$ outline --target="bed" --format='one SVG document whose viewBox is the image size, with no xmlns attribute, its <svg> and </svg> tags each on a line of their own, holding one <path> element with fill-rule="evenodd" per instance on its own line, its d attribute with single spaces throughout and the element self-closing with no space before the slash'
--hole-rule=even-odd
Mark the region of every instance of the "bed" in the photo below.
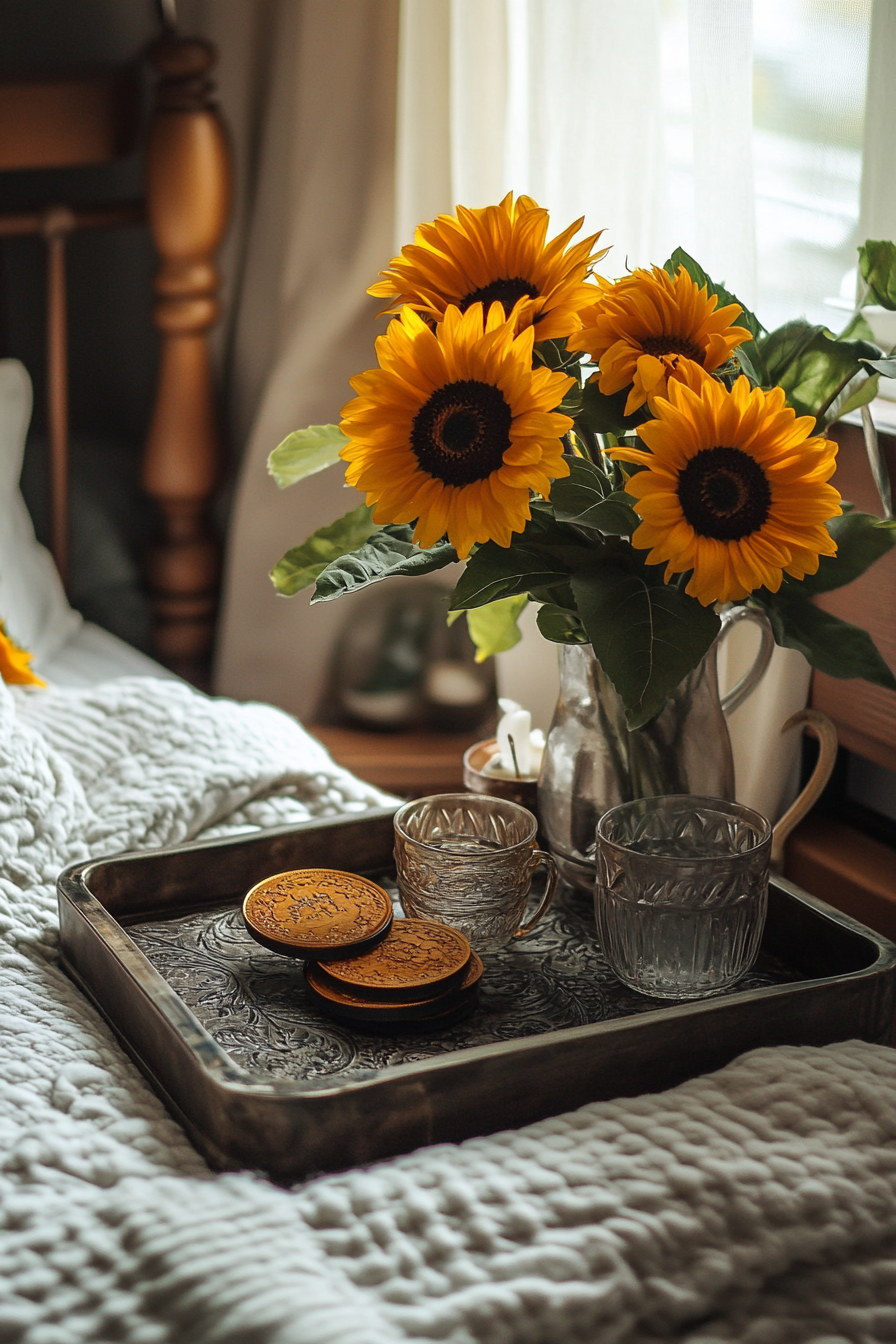
<svg viewBox="0 0 896 1344">
<path fill-rule="evenodd" d="M 283 1191 L 250 1172 L 217 1176 L 209 1170 L 106 1027 L 58 965 L 54 880 L 62 867 L 100 855 L 180 843 L 388 805 L 389 797 L 340 768 L 294 719 L 270 707 L 211 699 L 73 612 L 50 554 L 37 544 L 17 483 L 30 407 L 29 375 L 16 361 L 0 363 L 0 613 L 17 639 L 31 648 L 48 689 L 0 687 L 0 1341 L 47 1344 L 124 1340 L 131 1344 L 391 1344 L 431 1339 L 470 1344 L 652 1344 L 659 1341 L 880 1341 L 896 1338 L 896 1055 L 885 1046 L 862 1043 L 758 1050 L 667 1093 L 592 1105 L 524 1128 L 441 1146 Z"/>
<path fill-rule="evenodd" d="M 250 1173 L 214 1175 L 57 962 L 56 873 L 76 860 L 379 807 L 390 799 L 337 766 L 295 720 L 270 707 L 210 699 L 70 611 L 51 558 L 36 542 L 15 482 L 29 406 L 28 374 L 14 360 L 0 364 L 0 466 L 4 520 L 0 530 L 0 609 L 35 650 L 48 690 L 0 686 L 0 1339 L 31 1344 L 124 1341 L 190 1344 L 385 1344 L 436 1339 L 479 1344 L 685 1340 L 886 1340 L 896 1333 L 896 1054 L 884 1046 L 853 1042 L 821 1048 L 766 1048 L 664 1094 L 597 1104 L 514 1131 L 430 1149 L 285 1191 Z"/>
</svg>

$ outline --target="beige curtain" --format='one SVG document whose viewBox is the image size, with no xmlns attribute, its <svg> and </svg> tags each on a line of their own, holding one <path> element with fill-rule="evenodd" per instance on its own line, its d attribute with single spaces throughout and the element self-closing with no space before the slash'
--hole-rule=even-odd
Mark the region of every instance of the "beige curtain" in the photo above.
<svg viewBox="0 0 896 1344">
<path fill-rule="evenodd" d="M 279 492 L 265 470 L 268 453 L 288 432 L 305 424 L 334 421 L 351 393 L 348 377 L 373 363 L 377 305 L 364 291 L 392 255 L 397 25 L 396 0 L 179 0 L 180 28 L 206 34 L 219 47 L 218 93 L 233 136 L 238 188 L 232 227 L 222 261 L 228 280 L 229 314 L 218 338 L 231 436 L 242 457 L 229 528 L 216 674 L 217 692 L 271 701 L 307 719 L 319 695 L 333 633 L 350 615 L 350 603 L 309 609 L 307 594 L 288 600 L 275 596 L 267 572 L 287 548 L 353 505 L 336 467 L 287 492 Z"/>
</svg>

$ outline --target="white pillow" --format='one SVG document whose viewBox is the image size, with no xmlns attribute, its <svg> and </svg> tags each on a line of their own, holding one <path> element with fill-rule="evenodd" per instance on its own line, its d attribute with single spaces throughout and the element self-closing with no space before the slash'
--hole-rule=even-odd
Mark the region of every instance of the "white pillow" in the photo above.
<svg viewBox="0 0 896 1344">
<path fill-rule="evenodd" d="M 82 619 L 68 604 L 59 575 L 49 551 L 37 542 L 30 517 L 19 488 L 25 441 L 32 410 L 32 389 L 30 376 L 18 360 L 0 360 L 0 616 L 13 639 L 32 653 L 36 665 L 51 659 L 81 626 Z"/>
</svg>

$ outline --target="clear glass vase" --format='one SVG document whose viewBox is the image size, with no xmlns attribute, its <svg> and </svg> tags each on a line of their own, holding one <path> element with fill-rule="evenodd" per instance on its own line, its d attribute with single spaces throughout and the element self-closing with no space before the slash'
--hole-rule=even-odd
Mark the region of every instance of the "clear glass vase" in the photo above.
<svg viewBox="0 0 896 1344">
<path fill-rule="evenodd" d="M 547 738 L 538 788 L 538 810 L 542 832 L 563 878 L 583 891 L 594 889 L 597 822 L 610 807 L 638 798 L 675 794 L 688 794 L 734 800 L 734 772 L 732 750 L 725 717 L 749 696 L 766 670 L 774 647 L 774 637 L 766 617 L 756 609 L 738 606 L 722 613 L 722 632 L 701 662 L 670 695 L 660 713 L 644 727 L 631 731 L 627 726 L 622 700 L 595 659 L 590 645 L 560 645 L 560 695 Z M 720 700 L 716 665 L 718 645 L 734 624 L 742 620 L 751 620 L 761 627 L 762 641 L 753 667 L 724 698 Z"/>
</svg>

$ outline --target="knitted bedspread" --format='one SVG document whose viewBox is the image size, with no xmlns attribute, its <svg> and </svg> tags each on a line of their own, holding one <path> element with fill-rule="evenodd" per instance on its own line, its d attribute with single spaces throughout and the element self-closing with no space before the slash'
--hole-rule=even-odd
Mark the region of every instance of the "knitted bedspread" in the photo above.
<svg viewBox="0 0 896 1344">
<path fill-rule="evenodd" d="M 58 968 L 54 881 L 62 866 L 92 856 L 371 806 L 382 797 L 337 768 L 297 724 L 273 709 L 208 700 L 177 684 L 130 678 L 85 691 L 0 692 L 0 1340 L 48 1344 L 122 1340 L 142 1344 L 390 1344 L 426 1340 L 519 1344 L 742 1340 L 758 1344 L 896 1340 L 896 1052 L 864 1044 L 760 1050 L 665 1094 L 593 1106 L 516 1131 L 437 1148 L 284 1191 L 249 1173 L 217 1176 L 208 1170 L 85 1000 Z"/>
</svg>

